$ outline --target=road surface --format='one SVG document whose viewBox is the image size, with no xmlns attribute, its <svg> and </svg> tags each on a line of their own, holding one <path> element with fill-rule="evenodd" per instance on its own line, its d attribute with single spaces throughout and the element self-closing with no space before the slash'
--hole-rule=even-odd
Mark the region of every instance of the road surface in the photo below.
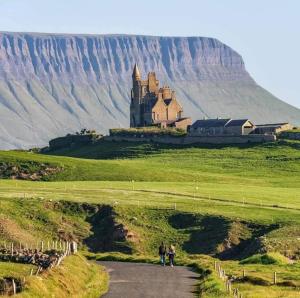
<svg viewBox="0 0 300 298">
<path fill-rule="evenodd" d="M 109 292 L 102 297 L 109 298 L 177 298 L 194 297 L 195 285 L 198 281 L 199 275 L 191 270 L 190 268 L 181 266 L 176 266 L 172 268 L 168 266 L 164 267 L 159 265 L 153 265 L 141 263 L 113 262 L 104 261 L 98 263 L 105 266 L 110 276 Z"/>
</svg>

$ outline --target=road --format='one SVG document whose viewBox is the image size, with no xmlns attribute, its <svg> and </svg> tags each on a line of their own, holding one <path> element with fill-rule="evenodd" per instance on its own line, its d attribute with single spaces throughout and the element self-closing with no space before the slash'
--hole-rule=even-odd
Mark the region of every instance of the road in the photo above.
<svg viewBox="0 0 300 298">
<path fill-rule="evenodd" d="M 194 297 L 195 285 L 198 281 L 199 275 L 191 270 L 190 268 L 181 266 L 176 266 L 172 268 L 168 266 L 164 267 L 159 265 L 153 265 L 141 263 L 113 262 L 104 261 L 98 263 L 105 266 L 110 276 L 109 292 L 102 297 L 109 298 L 170 298 L 185 298 Z"/>
</svg>

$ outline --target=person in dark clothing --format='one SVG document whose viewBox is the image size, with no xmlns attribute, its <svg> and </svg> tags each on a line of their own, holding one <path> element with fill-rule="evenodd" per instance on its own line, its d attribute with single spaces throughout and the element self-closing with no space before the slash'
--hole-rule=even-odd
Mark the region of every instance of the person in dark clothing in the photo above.
<svg viewBox="0 0 300 298">
<path fill-rule="evenodd" d="M 166 247 L 163 242 L 162 242 L 160 246 L 159 247 L 159 253 L 161 265 L 165 266 L 166 258 Z"/>
</svg>

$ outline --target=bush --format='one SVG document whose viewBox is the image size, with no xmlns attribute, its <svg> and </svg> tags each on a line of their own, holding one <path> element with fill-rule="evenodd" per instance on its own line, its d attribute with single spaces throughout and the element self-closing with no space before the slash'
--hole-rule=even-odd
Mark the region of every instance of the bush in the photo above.
<svg viewBox="0 0 300 298">
<path fill-rule="evenodd" d="M 169 128 L 149 127 L 143 127 L 139 128 L 119 129 L 110 129 L 110 136 L 114 136 L 133 137 L 140 137 L 138 138 L 145 137 L 162 136 L 166 136 L 181 137 L 186 135 L 186 131 L 182 129 L 176 128 Z"/>
</svg>

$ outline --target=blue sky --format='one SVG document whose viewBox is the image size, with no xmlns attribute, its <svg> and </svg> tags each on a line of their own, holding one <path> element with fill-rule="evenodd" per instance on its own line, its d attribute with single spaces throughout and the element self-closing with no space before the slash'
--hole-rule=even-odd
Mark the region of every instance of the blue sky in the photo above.
<svg viewBox="0 0 300 298">
<path fill-rule="evenodd" d="M 247 69 L 258 83 L 283 100 L 300 108 L 300 0 L 152 0 L 24 0 L 0 0 L 0 31 L 20 31 L 70 33 L 116 33 L 181 36 L 204 36 L 215 37 L 235 49 L 243 56 Z"/>
</svg>

